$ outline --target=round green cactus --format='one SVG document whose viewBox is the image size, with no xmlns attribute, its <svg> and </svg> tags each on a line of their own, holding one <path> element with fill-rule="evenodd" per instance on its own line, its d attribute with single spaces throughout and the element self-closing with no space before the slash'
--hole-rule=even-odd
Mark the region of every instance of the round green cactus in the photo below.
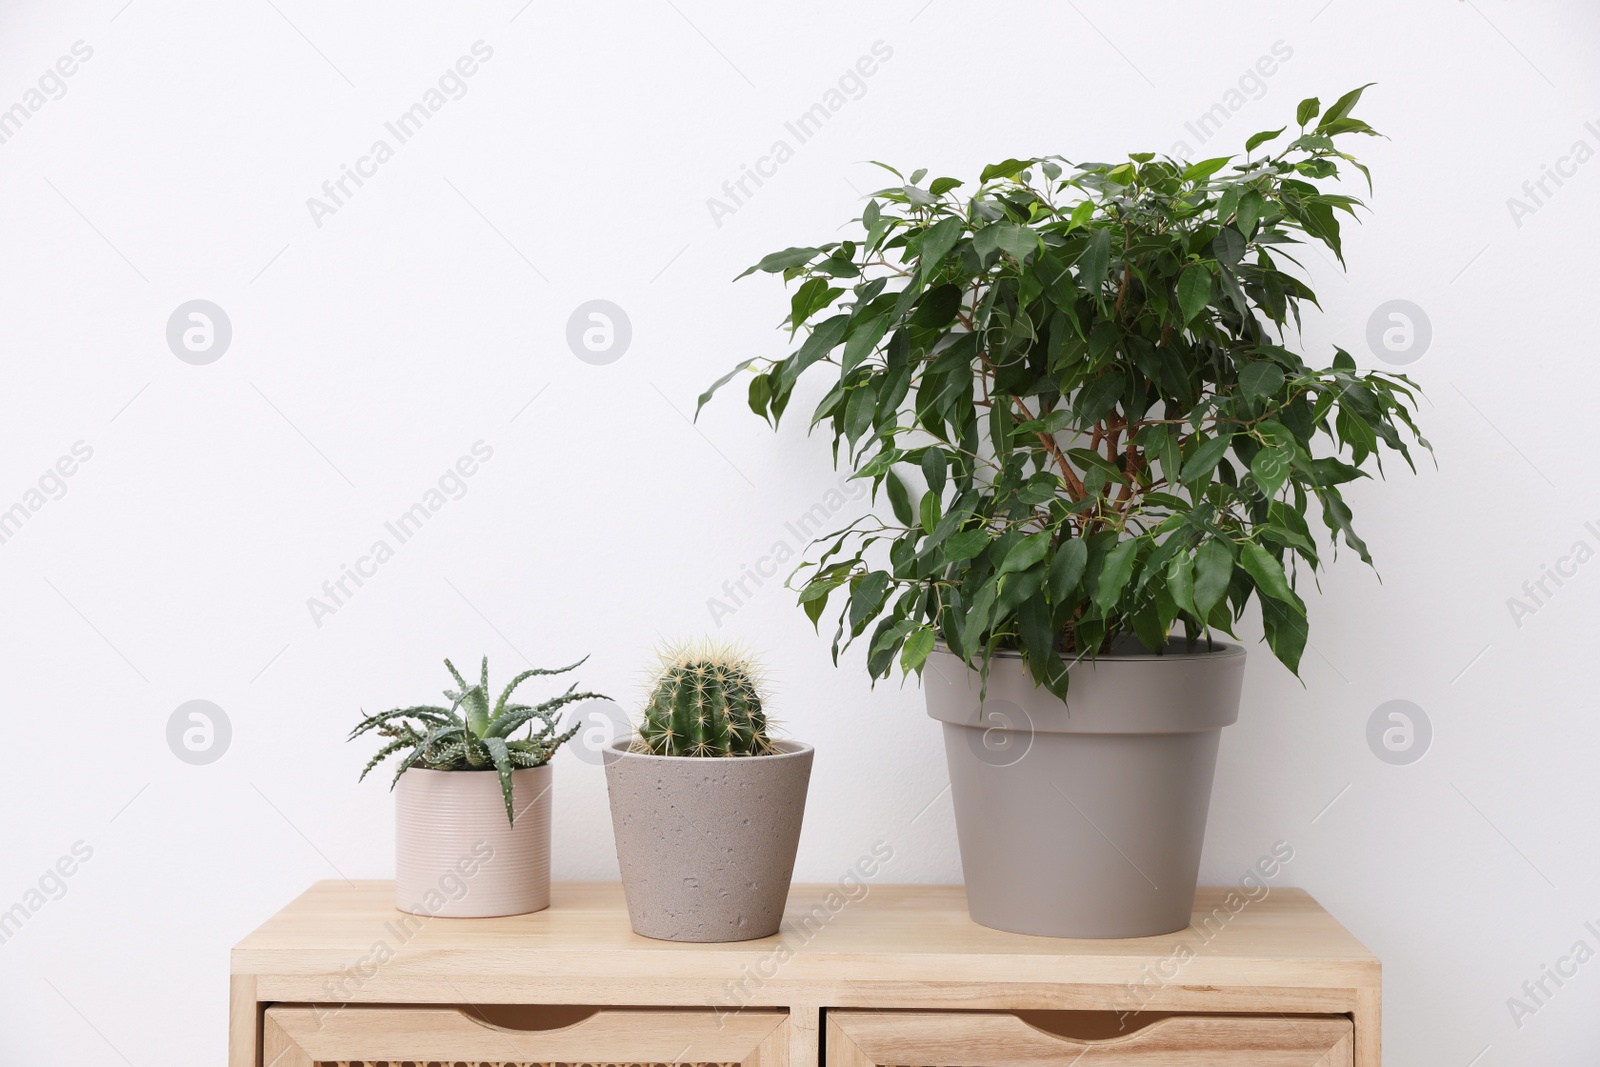
<svg viewBox="0 0 1600 1067">
<path fill-rule="evenodd" d="M 760 695 L 761 681 L 757 667 L 748 657 L 727 648 L 693 649 L 674 650 L 663 655 L 661 669 L 645 707 L 634 750 L 656 755 L 705 757 L 765 755 L 776 751 L 767 733 L 768 722 Z"/>
</svg>

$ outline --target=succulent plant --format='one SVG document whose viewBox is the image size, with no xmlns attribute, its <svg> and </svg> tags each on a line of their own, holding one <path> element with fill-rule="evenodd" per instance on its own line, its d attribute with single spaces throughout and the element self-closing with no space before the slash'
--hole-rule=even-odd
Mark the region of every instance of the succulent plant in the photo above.
<svg viewBox="0 0 1600 1067">
<path fill-rule="evenodd" d="M 577 732 L 580 723 L 558 733 L 556 714 L 561 707 L 584 700 L 609 698 L 597 693 L 577 692 L 576 682 L 560 695 L 536 705 L 509 703 L 519 684 L 534 676 L 563 674 L 581 665 L 588 657 L 564 668 L 530 669 L 517 675 L 490 706 L 487 657 L 483 657 L 479 682 L 471 687 L 448 659 L 443 661 L 460 688 L 443 692 L 451 706 L 422 705 L 392 709 L 366 717 L 349 734 L 350 741 L 370 730 L 390 739 L 372 758 L 361 773 L 362 780 L 382 760 L 409 749 L 391 783 L 391 790 L 404 772 L 414 766 L 428 770 L 457 771 L 495 770 L 498 774 L 509 820 L 514 824 L 512 771 L 545 765 L 557 749 Z M 511 734 L 527 725 L 528 736 L 511 740 Z"/>
<path fill-rule="evenodd" d="M 767 733 L 768 724 L 761 695 L 763 680 L 758 666 L 745 654 L 724 646 L 682 646 L 664 652 L 656 681 L 650 694 L 632 751 L 657 755 L 701 757 L 766 755 L 776 751 Z"/>
</svg>

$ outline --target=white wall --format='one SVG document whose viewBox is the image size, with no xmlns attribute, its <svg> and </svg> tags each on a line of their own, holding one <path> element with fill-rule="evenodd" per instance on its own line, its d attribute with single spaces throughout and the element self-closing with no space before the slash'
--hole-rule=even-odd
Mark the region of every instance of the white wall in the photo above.
<svg viewBox="0 0 1600 1067">
<path fill-rule="evenodd" d="M 1290 118 L 1297 100 L 1377 80 L 1362 113 L 1391 138 L 1360 145 L 1378 181 L 1371 222 L 1348 235 L 1350 278 L 1308 259 L 1325 308 L 1304 342 L 1317 355 L 1341 342 L 1371 367 L 1367 319 L 1386 300 L 1412 300 L 1432 321 L 1432 348 L 1414 366 L 1439 464 L 1351 494 L 1383 581 L 1347 556 L 1322 580 L 1302 687 L 1262 651 L 1253 652 L 1241 722 L 1225 738 L 1203 869 L 1208 882 L 1231 882 L 1278 839 L 1297 850 L 1282 880 L 1308 888 L 1385 960 L 1387 1049 L 1394 1064 L 1590 1064 L 1600 1033 L 1600 962 L 1587 965 L 1518 1028 L 1506 1003 L 1600 921 L 1591 618 L 1600 598 L 1600 564 L 1583 567 L 1531 615 L 1515 620 L 1506 602 L 1579 540 L 1600 549 L 1591 395 L 1599 162 L 1588 162 L 1519 220 L 1506 203 L 1580 142 L 1600 149 L 1600 20 L 1591 4 L 1301 2 L 733 4 L 710 1 L 318 5 L 299 0 L 78 0 L 0 8 L 0 108 L 11 106 L 81 40 L 93 55 L 0 146 L 0 508 L 10 507 L 80 440 L 94 453 L 0 550 L 6 714 L 0 909 L 20 901 L 78 841 L 93 854 L 0 950 L 0 1061 L 212 1065 L 223 1056 L 227 947 L 313 879 L 389 875 L 391 804 L 381 782 L 355 783 L 366 750 L 340 743 L 358 713 L 436 692 L 441 658 L 491 655 L 498 672 L 594 654 L 581 679 L 631 702 L 653 642 L 713 628 L 708 605 L 835 484 L 825 445 L 791 424 L 775 437 L 730 394 L 689 425 L 695 394 L 741 357 L 779 352 L 783 296 L 772 279 L 728 280 L 768 250 L 829 238 L 879 180 L 870 157 L 962 176 L 1009 154 L 1101 158 L 1140 149 L 1216 154 Z M 878 838 L 894 842 L 893 880 L 959 878 L 941 751 L 914 686 L 869 688 L 856 660 L 837 670 L 788 594 L 768 582 L 716 631 L 767 649 L 791 732 L 819 748 L 799 877 L 830 881 Z M 424 530 L 319 627 L 306 604 L 478 440 L 494 454 Z M 337 211 L 314 221 L 306 202 L 376 139 L 480 39 L 493 57 Z M 570 752 L 559 757 L 558 876 L 616 875 L 601 771 Z M 1392 698 L 1423 707 L 1435 733 L 1425 760 L 1391 767 L 1367 748 L 1368 716 Z M 220 304 L 233 325 L 232 346 L 209 366 L 181 363 L 164 338 L 173 309 L 195 298 Z M 608 367 L 580 362 L 564 340 L 569 314 L 597 297 L 626 309 L 632 345 Z M 191 767 L 168 750 L 167 719 L 192 698 L 224 708 L 233 738 L 220 761 Z M 893 54 L 806 144 L 785 130 L 878 41 Z M 732 213 L 715 220 L 706 202 L 783 139 L 794 156 Z M 1217 103 L 1238 109 L 1204 146 L 1184 126 Z M 1282 57 L 1249 96 L 1227 96 L 1275 46 Z"/>
</svg>

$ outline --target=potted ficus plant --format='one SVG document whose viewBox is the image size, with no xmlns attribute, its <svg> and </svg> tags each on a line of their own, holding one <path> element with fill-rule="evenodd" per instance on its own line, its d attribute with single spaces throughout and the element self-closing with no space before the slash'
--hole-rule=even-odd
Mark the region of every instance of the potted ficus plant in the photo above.
<svg viewBox="0 0 1600 1067">
<path fill-rule="evenodd" d="M 1359 88 L 1323 111 L 1314 98 L 1298 105 L 1298 134 L 1281 129 L 1249 137 L 1244 156 L 1189 163 L 1142 153 L 1116 164 L 1072 164 L 1060 157 L 1008 160 L 985 168 L 975 186 L 918 171 L 871 196 L 852 240 L 776 252 L 752 268 L 795 282 L 786 329 L 808 336 L 785 358 L 744 361 L 700 399 L 749 369 L 749 406 L 776 425 L 805 371 L 825 365 L 833 385 L 813 411 L 855 473 L 886 494 L 893 520 L 868 517 L 815 543 L 798 599 L 815 623 L 836 595 L 843 600 L 833 653 L 864 638 L 870 676 L 920 672 L 930 714 L 943 725 L 971 915 L 980 923 L 1014 931 L 1071 936 L 1154 936 L 1189 922 L 1220 731 L 1237 717 L 1244 649 L 1227 640 L 1253 600 L 1270 651 L 1296 673 L 1308 632 L 1300 589 L 1338 539 L 1370 564 L 1339 487 L 1368 474 L 1386 448 L 1411 461 L 1413 386 L 1403 375 L 1363 373 L 1341 348 L 1324 368 L 1293 350 L 1302 311 L 1316 300 L 1295 260 L 1297 245 L 1322 244 L 1343 264 L 1339 215 L 1354 215 L 1362 202 L 1326 182 L 1358 164 L 1338 142 L 1374 130 L 1353 115 Z M 1326 546 L 1312 531 L 1316 514 L 1328 531 Z"/>
<path fill-rule="evenodd" d="M 487 657 L 483 658 L 478 682 L 470 686 L 448 659 L 444 661 L 458 688 L 445 691 L 449 706 L 424 705 L 400 707 L 365 717 L 350 734 L 350 740 L 372 731 L 388 740 L 362 770 L 362 778 L 389 756 L 402 757 L 391 786 L 396 795 L 396 906 L 403 911 L 433 916 L 474 917 L 519 914 L 541 910 L 549 905 L 553 753 L 577 732 L 578 722 L 562 732 L 556 714 L 567 704 L 607 697 L 571 688 L 534 706 L 511 701 L 516 688 L 531 677 L 567 673 L 585 661 L 554 669 L 530 669 L 519 674 L 491 701 Z"/>
<path fill-rule="evenodd" d="M 725 646 L 679 645 L 662 653 L 635 736 L 616 739 L 604 751 L 609 796 L 621 874 L 632 927 L 640 935 L 673 941 L 722 942 L 759 938 L 777 933 L 790 887 L 814 752 L 808 744 L 770 738 L 762 672 L 751 656 Z"/>
</svg>

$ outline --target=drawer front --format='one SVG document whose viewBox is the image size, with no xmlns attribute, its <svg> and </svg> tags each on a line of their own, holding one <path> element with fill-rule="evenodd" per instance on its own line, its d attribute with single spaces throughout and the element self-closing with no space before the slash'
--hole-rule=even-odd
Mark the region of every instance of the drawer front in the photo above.
<svg viewBox="0 0 1600 1067">
<path fill-rule="evenodd" d="M 542 1021 L 518 1018 L 531 1012 L 495 1007 L 345 1007 L 329 1006 L 276 1006 L 266 1010 L 263 1037 L 264 1067 L 510 1067 L 582 1065 L 586 1067 L 643 1067 L 668 1064 L 678 1067 L 787 1067 L 787 1016 L 780 1011 L 748 1011 L 722 1016 L 707 1010 L 629 1010 L 559 1011 L 578 1020 L 547 1028 Z"/>
<path fill-rule="evenodd" d="M 827 1017 L 827 1067 L 1064 1067 L 1082 1059 L 1084 1066 L 1109 1067 L 1353 1067 L 1352 1023 L 1346 1017 L 1170 1015 L 1118 1036 L 1099 1037 L 1104 1021 L 1082 1029 L 1097 1036 L 1070 1036 L 1037 1027 L 1012 1014 L 1001 1012 L 954 1013 L 830 1011 Z"/>
</svg>

